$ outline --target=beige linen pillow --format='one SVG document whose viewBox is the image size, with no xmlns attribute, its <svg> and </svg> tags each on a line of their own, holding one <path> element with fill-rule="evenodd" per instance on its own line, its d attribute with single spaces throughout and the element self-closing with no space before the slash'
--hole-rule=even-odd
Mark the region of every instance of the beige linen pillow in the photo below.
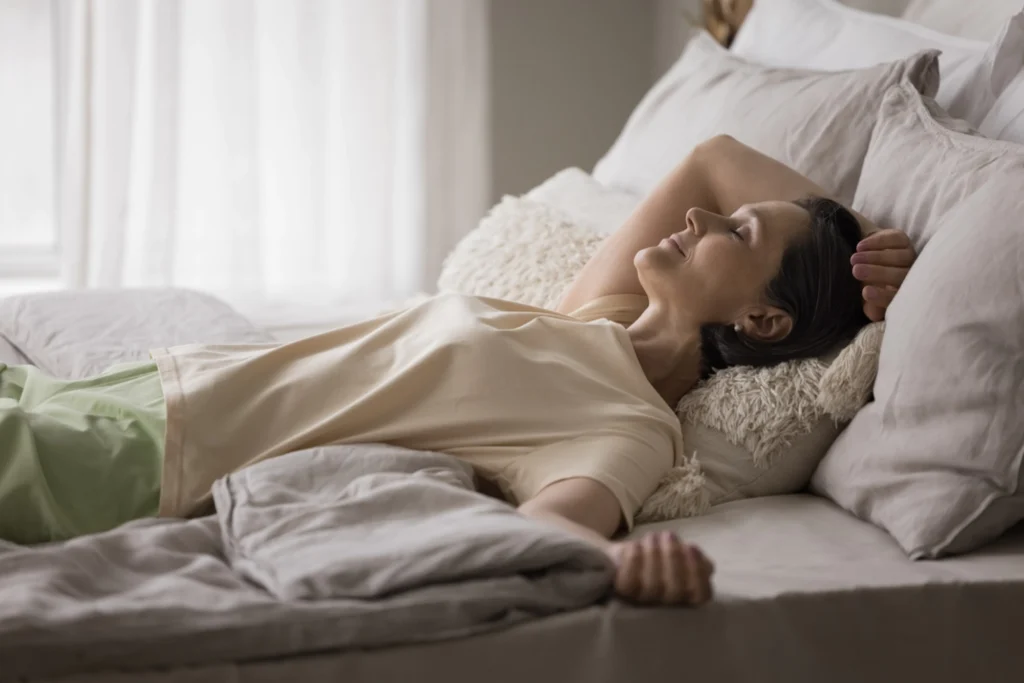
<svg viewBox="0 0 1024 683">
<path fill-rule="evenodd" d="M 1024 456 L 1024 319 L 1024 147 L 974 136 L 908 86 L 899 86 L 887 95 L 871 142 L 855 206 L 873 220 L 906 230 L 919 249 L 919 257 L 889 310 L 886 334 L 882 343 L 873 400 L 851 421 L 814 474 L 812 488 L 855 514 L 888 530 L 913 559 L 967 551 L 992 539 L 1024 517 L 1021 461 Z"/>
<path fill-rule="evenodd" d="M 732 368 L 715 375 L 686 396 L 677 406 L 686 452 L 693 456 L 670 471 L 637 515 L 637 521 L 648 522 L 699 514 L 712 505 L 746 497 L 781 494 L 801 490 L 838 432 L 840 421 L 847 420 L 866 400 L 876 371 L 872 349 L 881 333 L 881 325 L 870 326 L 832 362 L 812 360 L 782 364 L 772 368 Z M 561 295 L 603 241 L 605 232 L 577 225 L 564 212 L 528 199 L 507 197 L 481 223 L 479 227 L 460 242 L 446 260 L 438 284 L 440 290 L 495 297 L 549 308 L 556 305 Z"/>
<path fill-rule="evenodd" d="M 938 86 L 937 51 L 922 52 L 905 59 L 858 70 L 829 72 L 767 67 L 738 58 L 721 47 L 705 32 L 692 39 L 680 59 L 642 99 L 609 152 L 597 165 L 593 176 L 603 184 L 645 194 L 697 145 L 717 134 L 727 134 L 803 173 L 846 203 L 852 200 L 881 99 L 889 87 L 906 79 L 924 93 L 933 94 Z"/>
</svg>

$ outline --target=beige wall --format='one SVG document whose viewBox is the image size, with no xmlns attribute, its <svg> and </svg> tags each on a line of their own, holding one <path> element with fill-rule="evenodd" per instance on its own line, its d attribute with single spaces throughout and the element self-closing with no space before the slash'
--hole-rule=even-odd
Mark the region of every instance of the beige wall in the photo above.
<svg viewBox="0 0 1024 683">
<path fill-rule="evenodd" d="M 562 168 L 575 165 L 589 171 L 614 140 L 632 109 L 652 83 L 677 59 L 701 14 L 701 0 L 490 0 L 491 129 L 493 149 L 492 198 L 496 201 L 504 194 L 521 194 Z M 842 0 L 848 5 L 898 15 L 909 0 Z"/>
<path fill-rule="evenodd" d="M 576 165 L 589 171 L 614 140 L 632 109 L 654 80 L 655 0 L 491 0 L 491 130 L 493 138 L 493 198 L 524 192 L 562 168 Z"/>
<path fill-rule="evenodd" d="M 660 76 L 677 60 L 687 41 L 700 27 L 702 19 L 701 0 L 654 0 L 655 40 L 654 45 L 653 66 L 655 75 Z"/>
</svg>

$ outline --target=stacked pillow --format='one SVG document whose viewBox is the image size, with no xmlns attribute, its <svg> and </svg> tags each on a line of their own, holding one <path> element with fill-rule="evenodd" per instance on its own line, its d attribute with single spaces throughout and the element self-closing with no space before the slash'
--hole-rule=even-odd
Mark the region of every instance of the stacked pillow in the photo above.
<svg viewBox="0 0 1024 683">
<path fill-rule="evenodd" d="M 970 550 L 990 540 L 1024 518 L 1024 484 L 1021 465 L 1024 454 L 1024 234 L 1024 147 L 983 138 L 908 87 L 897 86 L 886 96 L 867 156 L 854 207 L 873 219 L 905 229 L 919 250 L 919 257 L 889 310 L 886 333 L 881 348 L 874 401 L 860 411 L 832 448 L 813 477 L 813 488 L 853 513 L 888 530 L 912 558 L 927 558 Z"/>
<path fill-rule="evenodd" d="M 998 20 L 1001 29 L 992 40 L 979 41 L 944 34 L 905 20 L 857 10 L 833 0 L 762 0 L 754 3 L 731 48 L 738 56 L 767 65 L 828 71 L 861 68 L 901 58 L 921 50 L 940 50 L 941 84 L 936 95 L 937 102 L 949 112 L 978 126 L 999 96 L 1024 65 L 1024 15 L 1020 14 L 1021 3 Z M 985 13 L 971 6 L 973 13 Z"/>
<path fill-rule="evenodd" d="M 941 83 L 935 99 L 946 111 L 978 128 L 986 137 L 1024 143 L 1024 16 L 1022 0 L 984 0 L 981 4 L 959 0 L 916 0 L 910 3 L 901 19 L 853 9 L 835 0 L 762 0 L 753 5 L 731 47 L 737 56 L 767 65 L 828 71 L 859 68 L 899 58 L 924 49 L 940 50 Z"/>
<path fill-rule="evenodd" d="M 937 51 L 924 52 L 896 61 L 858 70 L 827 73 L 806 70 L 766 67 L 738 57 L 721 47 L 705 32 L 691 40 L 680 59 L 646 95 L 630 117 L 615 143 L 594 169 L 594 178 L 602 184 L 645 195 L 700 143 L 718 134 L 726 134 L 800 171 L 845 202 L 852 200 L 881 98 L 889 87 L 906 79 L 922 92 L 933 95 L 938 85 Z"/>
</svg>

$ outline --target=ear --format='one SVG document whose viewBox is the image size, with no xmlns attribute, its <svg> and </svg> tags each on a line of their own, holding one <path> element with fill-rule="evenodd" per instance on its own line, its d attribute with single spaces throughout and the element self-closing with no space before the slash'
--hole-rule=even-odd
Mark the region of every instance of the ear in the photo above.
<svg viewBox="0 0 1024 683">
<path fill-rule="evenodd" d="M 769 342 L 779 341 L 787 337 L 792 330 L 793 324 L 792 317 L 781 309 L 770 305 L 754 307 L 745 312 L 736 323 L 745 335 L 758 341 Z"/>
</svg>

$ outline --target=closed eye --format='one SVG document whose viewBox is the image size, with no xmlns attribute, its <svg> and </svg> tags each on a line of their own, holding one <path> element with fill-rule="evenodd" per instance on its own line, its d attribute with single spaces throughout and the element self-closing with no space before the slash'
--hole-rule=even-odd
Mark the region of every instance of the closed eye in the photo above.
<svg viewBox="0 0 1024 683">
<path fill-rule="evenodd" d="M 730 231 L 734 237 L 742 241 L 744 238 L 742 234 L 738 229 L 732 228 Z"/>
</svg>

